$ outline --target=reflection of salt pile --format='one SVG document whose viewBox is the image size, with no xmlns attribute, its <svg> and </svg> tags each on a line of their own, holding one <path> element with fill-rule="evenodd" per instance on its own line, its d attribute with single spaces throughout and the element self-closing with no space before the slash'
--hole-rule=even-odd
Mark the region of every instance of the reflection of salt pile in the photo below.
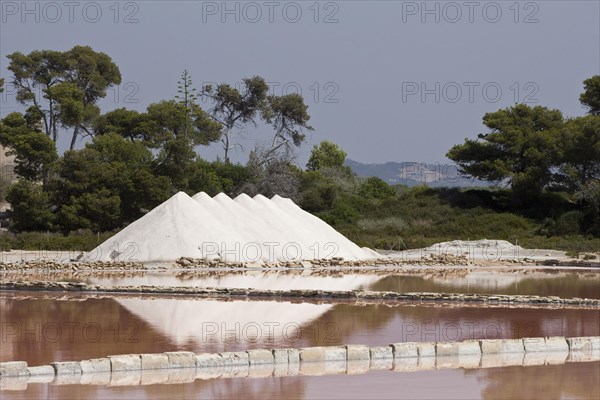
<svg viewBox="0 0 600 400">
<path fill-rule="evenodd" d="M 304 211 L 290 200 L 276 196 L 271 200 L 259 195 L 252 198 L 244 194 L 232 199 L 222 193 L 213 198 L 202 192 L 191 198 L 181 191 L 100 245 L 85 257 L 89 260 L 109 261 L 113 260 L 150 262 L 173 261 L 181 257 L 216 259 L 251 262 L 301 260 L 340 257 L 347 260 L 360 260 L 374 258 L 380 256 L 368 248 L 363 250 L 320 219 Z"/>
<path fill-rule="evenodd" d="M 243 349 L 253 346 L 261 347 L 274 346 L 273 341 L 287 347 L 292 346 L 302 332 L 300 328 L 317 319 L 332 308 L 332 304 L 295 303 L 284 301 L 230 301 L 175 299 L 144 299 L 120 298 L 116 301 L 174 342 L 178 350 L 185 345 L 201 346 L 197 351 L 231 351 L 232 342 L 239 342 L 239 347 Z M 195 283 L 200 286 L 237 287 L 250 287 L 261 290 L 291 290 L 295 289 L 332 290 L 354 290 L 374 283 L 381 278 L 376 275 L 347 275 L 337 278 L 275 275 L 269 276 L 260 275 L 255 277 L 241 276 L 230 276 L 201 279 Z M 156 281 L 148 280 L 147 284 L 181 284 L 180 280 L 166 281 L 163 277 Z"/>
</svg>

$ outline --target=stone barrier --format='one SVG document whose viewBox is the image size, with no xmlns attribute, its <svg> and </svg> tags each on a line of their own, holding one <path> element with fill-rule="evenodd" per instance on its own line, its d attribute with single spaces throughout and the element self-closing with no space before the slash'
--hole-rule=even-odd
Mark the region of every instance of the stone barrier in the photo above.
<svg viewBox="0 0 600 400">
<path fill-rule="evenodd" d="M 471 261 L 467 256 L 448 254 L 430 255 L 416 259 L 408 259 L 381 256 L 381 258 L 362 260 L 347 260 L 337 257 L 327 259 L 297 260 L 269 262 L 243 262 L 227 261 L 219 259 L 198 259 L 184 257 L 168 264 L 171 269 L 251 269 L 296 268 L 308 269 L 323 268 L 381 267 L 422 266 L 479 266 Z M 79 261 L 29 260 L 30 261 L 6 262 L 0 262 L 0 271 L 22 271 L 33 270 L 56 271 L 136 271 L 157 269 L 152 263 L 142 263 L 134 260 L 105 262 L 99 261 Z M 517 263 L 521 265 L 531 265 L 535 262 L 524 259 Z"/>
<path fill-rule="evenodd" d="M 388 267 L 424 266 L 457 267 L 477 267 L 493 265 L 505 266 L 510 265 L 528 267 L 532 266 L 596 268 L 600 267 L 600 263 L 596 261 L 580 260 L 536 260 L 525 257 L 518 259 L 499 259 L 473 258 L 466 255 L 442 253 L 440 254 L 422 254 L 419 258 L 401 257 L 387 257 L 383 255 L 379 258 L 366 260 L 348 260 L 338 257 L 323 259 L 279 261 L 271 262 L 251 262 L 229 261 L 218 259 L 200 259 L 184 257 L 172 262 L 164 263 L 159 267 L 152 263 L 143 263 L 133 260 L 104 262 L 100 261 L 81 261 L 83 254 L 69 261 L 58 261 L 50 259 L 42 259 L 8 262 L 0 262 L 0 271 L 29 271 L 33 270 L 52 271 L 138 271 L 164 268 L 188 270 L 203 269 L 209 270 L 222 269 L 265 269 L 284 268 L 317 269 L 371 267 L 383 268 Z"/>
<path fill-rule="evenodd" d="M 28 367 L 27 363 L 22 361 L 13 361 L 11 362 L 4 362 L 0 363 L 0 377 L 13 376 L 29 376 Z"/>
<path fill-rule="evenodd" d="M 561 364 L 567 362 L 600 361 L 600 337 L 539 337 L 541 338 L 467 340 L 460 342 L 446 342 L 396 343 L 385 346 L 370 347 L 362 345 L 312 347 L 297 349 L 256 349 L 243 352 L 204 353 L 200 354 L 184 351 L 167 352 L 156 354 L 136 354 L 116 355 L 77 362 L 55 362 L 48 365 L 29 367 L 24 361 L 0 362 L 0 390 L 25 390 L 28 383 L 81 384 L 108 385 L 112 386 L 191 382 L 197 379 L 307 375 L 348 374 L 366 373 L 371 370 L 418 371 L 451 368 L 492 368 L 505 366 Z"/>
<path fill-rule="evenodd" d="M 405 293 L 355 290 L 349 291 L 303 290 L 266 290 L 231 288 L 207 288 L 164 286 L 107 286 L 77 282 L 23 281 L 6 281 L 0 283 L 0 290 L 11 291 L 31 291 L 76 292 L 115 294 L 147 294 L 188 295 L 200 298 L 242 298 L 246 299 L 254 297 L 284 299 L 295 298 L 328 301 L 350 300 L 395 302 L 404 301 L 459 302 L 466 303 L 505 304 L 514 305 L 527 304 L 570 305 L 593 307 L 600 307 L 600 299 L 568 298 L 562 298 L 555 296 L 517 295 L 441 293 L 415 292 Z"/>
</svg>

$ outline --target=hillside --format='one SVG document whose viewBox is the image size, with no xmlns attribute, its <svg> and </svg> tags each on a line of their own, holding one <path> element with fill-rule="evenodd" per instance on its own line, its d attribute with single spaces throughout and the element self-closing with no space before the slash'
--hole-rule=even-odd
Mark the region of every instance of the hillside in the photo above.
<svg viewBox="0 0 600 400">
<path fill-rule="evenodd" d="M 431 187 L 478 187 L 489 186 L 489 183 L 468 177 L 459 175 L 457 165 L 450 163 L 445 164 L 437 163 L 407 162 L 388 162 L 381 164 L 366 164 L 346 158 L 345 165 L 351 168 L 358 176 L 365 177 L 378 177 L 391 185 L 402 184 L 410 187 L 424 184 Z"/>
</svg>

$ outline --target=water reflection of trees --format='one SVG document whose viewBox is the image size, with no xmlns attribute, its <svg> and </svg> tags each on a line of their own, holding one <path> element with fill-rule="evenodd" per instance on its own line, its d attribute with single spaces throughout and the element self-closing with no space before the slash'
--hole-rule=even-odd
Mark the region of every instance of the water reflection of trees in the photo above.
<svg viewBox="0 0 600 400">
<path fill-rule="evenodd" d="M 514 283 L 507 286 L 487 287 L 474 280 L 468 284 L 463 281 L 458 281 L 454 275 L 440 275 L 432 274 L 427 277 L 408 275 L 401 276 L 397 275 L 385 277 L 371 286 L 369 290 L 403 292 L 444 292 L 455 293 L 498 294 L 547 295 L 566 297 L 600 298 L 600 281 L 597 276 L 589 277 L 585 275 L 572 273 L 559 275 L 545 274 L 541 276 L 522 278 L 516 274 Z M 507 279 L 505 274 L 503 279 Z M 466 279 L 465 275 L 462 279 Z"/>
<path fill-rule="evenodd" d="M 5 330 L 9 324 L 15 324 L 19 334 L 15 335 L 5 332 L 0 355 L 10 351 L 21 360 L 28 361 L 30 365 L 41 365 L 56 361 L 67 361 L 81 359 L 83 354 L 86 358 L 103 357 L 126 352 L 133 353 L 148 353 L 165 350 L 159 347 L 168 347 L 169 340 L 154 328 L 129 312 L 112 299 L 87 298 L 80 301 L 59 301 L 52 299 L 33 299 L 13 300 L 6 298 L 0 300 L 0 316 Z M 55 326 L 60 327 L 61 331 L 58 337 Z M 84 334 L 83 327 L 88 327 Z"/>
<path fill-rule="evenodd" d="M 340 304 L 335 306 L 319 318 L 319 322 L 332 323 L 336 328 L 335 342 L 326 344 L 342 344 L 352 342 L 352 337 L 358 335 L 366 339 L 368 345 L 380 345 L 392 342 L 411 341 L 455 340 L 487 338 L 512 338 L 550 336 L 593 336 L 600 335 L 600 311 L 596 309 L 507 308 L 502 307 L 490 308 L 482 306 L 475 307 L 431 305 L 420 305 L 403 304 L 391 306 L 383 305 L 369 305 L 361 306 Z"/>
<path fill-rule="evenodd" d="M 475 338 L 499 338 L 550 336 L 591 336 L 600 334 L 600 311 L 593 309 L 497 308 L 405 303 L 390 306 L 382 304 L 337 304 L 324 311 L 314 320 L 302 321 L 302 337 L 292 341 L 280 340 L 252 343 L 240 341 L 222 346 L 214 346 L 201 340 L 201 315 L 182 316 L 187 319 L 196 318 L 199 324 L 196 337 L 192 329 L 189 337 L 174 337 L 168 334 L 169 327 L 153 325 L 143 318 L 143 314 L 130 312 L 116 300 L 109 298 L 90 298 L 80 301 L 59 301 L 51 299 L 12 300 L 6 297 L 0 300 L 0 318 L 2 322 L 17 323 L 20 330 L 50 323 L 64 327 L 60 341 L 38 340 L 30 334 L 22 340 L 16 335 L 5 334 L 7 340 L 0 350 L 3 359 L 12 359 L 14 354 L 33 365 L 56 361 L 100 357 L 111 354 L 160 352 L 173 350 L 210 351 L 213 347 L 230 351 L 243 350 L 247 348 L 284 347 L 295 347 L 357 343 L 376 345 L 405 341 L 459 340 Z M 88 324 L 98 325 L 103 333 L 97 341 L 86 341 L 82 334 L 82 328 Z M 76 340 L 69 340 L 66 324 L 74 322 L 78 324 L 74 329 Z M 249 311 L 255 302 L 239 301 Z M 295 304 L 288 304 L 289 311 L 293 316 Z M 201 306 L 204 300 L 191 300 Z M 115 324 L 119 325 L 119 331 L 115 332 Z"/>
<path fill-rule="evenodd" d="M 589 399 L 591 394 L 597 398 L 600 397 L 600 362 L 592 362 L 590 363 L 569 363 L 561 365 L 551 365 L 531 367 L 509 367 L 474 370 L 464 370 L 465 375 L 469 376 L 474 375 L 478 376 L 478 380 L 485 382 L 485 387 L 482 392 L 482 399 L 559 399 L 564 398 Z"/>
<path fill-rule="evenodd" d="M 305 398 L 307 381 L 299 377 L 275 377 L 262 379 L 247 379 L 241 378 L 201 380 L 183 384 L 159 384 L 144 386 L 117 386 L 113 387 L 98 385 L 53 385 L 29 384 L 26 391 L 12 392 L 2 392 L 2 398 L 8 400 L 18 399 L 49 398 L 62 399 L 125 399 L 129 400 L 138 399 L 166 399 L 171 400 L 176 398 L 187 399 L 242 399 L 255 400 Z"/>
</svg>

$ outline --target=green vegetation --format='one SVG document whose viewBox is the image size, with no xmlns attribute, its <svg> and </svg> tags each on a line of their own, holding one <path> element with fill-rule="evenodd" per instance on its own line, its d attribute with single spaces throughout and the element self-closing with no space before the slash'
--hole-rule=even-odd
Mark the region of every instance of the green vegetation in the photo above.
<svg viewBox="0 0 600 400">
<path fill-rule="evenodd" d="M 82 251 L 88 251 L 92 250 L 99 244 L 113 236 L 117 232 L 112 232 L 94 233 L 89 230 L 81 230 L 68 233 L 64 235 L 60 233 L 46 232 L 34 232 L 6 233 L 0 234 L 0 251 L 22 250 L 27 251 L 38 251 L 42 250 L 59 251 L 73 251 L 73 257 L 75 257 Z"/>
<path fill-rule="evenodd" d="M 96 103 L 105 96 L 107 89 L 121 82 L 120 70 L 107 54 L 95 52 L 90 46 L 75 46 L 70 50 L 63 52 L 50 50 L 34 51 L 26 55 L 17 51 L 7 56 L 10 61 L 8 68 L 13 74 L 12 84 L 17 89 L 17 100 L 28 106 L 27 115 L 35 115 L 38 119 L 36 123 L 41 121 L 46 134 L 56 143 L 60 126 L 73 129 L 70 150 L 74 149 L 78 139 L 83 132 L 88 133 L 92 122 L 100 115 L 100 110 Z M 43 96 L 38 96 L 37 89 L 41 89 Z"/>
<path fill-rule="evenodd" d="M 5 248 L 90 249 L 107 236 L 140 217 L 178 191 L 236 195 L 240 193 L 289 196 L 307 210 L 319 216 L 360 245 L 386 249 L 417 248 L 452 239 L 505 239 L 532 248 L 556 248 L 574 252 L 599 251 L 600 241 L 600 75 L 586 80 L 580 102 L 590 110 L 587 116 L 566 119 L 560 111 L 520 104 L 485 115 L 482 121 L 490 131 L 449 149 L 448 156 L 468 175 L 483 179 L 503 188 L 477 189 L 446 189 L 393 187 L 377 177 L 359 178 L 344 164 L 346 153 L 335 143 L 324 141 L 313 148 L 305 170 L 294 164 L 294 151 L 305 141 L 305 131 L 311 131 L 309 109 L 300 95 L 269 96 L 269 86 L 260 75 L 244 79 L 240 88 L 224 83 L 195 90 L 189 71 L 183 71 L 175 97 L 149 104 L 144 112 L 122 108 L 102 113 L 97 104 L 108 88 L 121 82 L 120 70 L 108 55 L 78 45 L 67 52 L 45 50 L 7 56 L 18 101 L 28 106 L 26 113 L 11 113 L 0 121 L 0 143 L 14 156 L 18 181 L 7 187 L 8 178 L 0 182 L 0 195 L 12 204 L 10 232 L 0 235 L 0 242 Z M 260 122 L 274 131 L 270 144 L 252 149 L 246 165 L 230 163 L 229 152 L 237 146 L 235 136 Z M 222 143 L 224 161 L 207 162 L 200 155 L 203 145 Z M 62 128 L 72 131 L 70 150 L 59 156 L 54 145 Z M 82 148 L 74 149 L 82 135 L 92 137 Z M 205 110 L 196 102 L 201 97 L 211 106 Z"/>
<path fill-rule="evenodd" d="M 368 204 L 354 214 L 360 216 L 355 223 L 339 223 L 334 225 L 339 231 L 360 245 L 386 249 L 420 248 L 444 241 L 489 238 L 511 241 L 527 248 L 540 248 L 582 252 L 600 250 L 600 238 L 571 231 L 546 234 L 546 221 L 528 217 L 503 205 L 510 204 L 511 193 L 506 190 L 456 189 L 416 187 L 412 188 L 396 187 L 399 193 L 375 204 Z M 331 211 L 319 215 L 327 220 Z M 569 203 L 565 201 L 562 206 L 569 207 Z"/>
</svg>

